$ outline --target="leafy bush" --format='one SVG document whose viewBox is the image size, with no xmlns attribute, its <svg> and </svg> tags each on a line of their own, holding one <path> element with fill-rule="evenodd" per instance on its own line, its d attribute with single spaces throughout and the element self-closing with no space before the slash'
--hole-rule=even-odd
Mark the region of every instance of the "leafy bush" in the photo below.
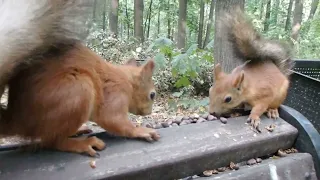
<svg viewBox="0 0 320 180">
<path fill-rule="evenodd" d="M 161 77 L 168 75 L 171 77 L 158 79 L 158 83 L 161 85 L 165 85 L 166 89 L 171 91 L 194 92 L 198 94 L 207 92 L 211 82 L 211 72 L 213 61 L 213 54 L 211 50 L 212 46 L 212 42 L 203 50 L 198 48 L 196 44 L 191 45 L 185 53 L 181 53 L 178 49 L 174 48 L 173 42 L 169 39 L 162 37 L 155 40 L 148 48 L 147 52 L 153 50 L 157 50 L 157 53 L 155 55 L 155 60 L 158 66 L 158 72 Z"/>
<path fill-rule="evenodd" d="M 199 49 L 196 43 L 190 46 L 186 53 L 182 53 L 176 48 L 171 40 L 167 38 L 161 37 L 152 42 L 145 42 L 141 45 L 133 38 L 129 41 L 124 41 L 111 37 L 108 33 L 101 30 L 97 30 L 92 32 L 88 38 L 87 42 L 87 46 L 107 60 L 117 64 L 121 64 L 128 59 L 132 57 L 139 59 L 147 60 L 150 58 L 154 58 L 156 65 L 154 77 L 155 84 L 159 93 L 178 92 L 187 93 L 206 94 L 211 84 L 213 57 L 212 49 L 213 41 L 209 43 L 205 49 Z"/>
</svg>

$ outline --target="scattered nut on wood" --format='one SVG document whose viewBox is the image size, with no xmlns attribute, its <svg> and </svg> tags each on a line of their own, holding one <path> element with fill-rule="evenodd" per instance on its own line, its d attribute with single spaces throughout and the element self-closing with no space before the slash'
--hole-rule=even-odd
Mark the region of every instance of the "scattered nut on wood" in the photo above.
<svg viewBox="0 0 320 180">
<path fill-rule="evenodd" d="M 283 151 L 287 154 L 289 154 L 293 153 L 291 149 L 287 149 Z"/>
<path fill-rule="evenodd" d="M 255 159 L 251 159 L 247 161 L 247 165 L 253 165 L 257 163 Z"/>
<path fill-rule="evenodd" d="M 293 153 L 297 153 L 298 152 L 295 148 L 292 148 L 284 150 L 285 153 L 289 154 Z"/>
<path fill-rule="evenodd" d="M 226 167 L 221 167 L 216 169 L 220 172 L 224 172 L 226 169 Z"/>
<path fill-rule="evenodd" d="M 204 172 L 203 170 L 203 175 L 208 177 L 211 176 L 212 176 L 213 172 L 213 170 L 205 170 Z"/>
<path fill-rule="evenodd" d="M 277 155 L 280 157 L 284 157 L 288 155 L 281 149 L 280 148 L 277 152 Z"/>
<path fill-rule="evenodd" d="M 161 122 L 161 126 L 164 128 L 166 128 L 170 126 L 168 122 Z"/>
<path fill-rule="evenodd" d="M 291 148 L 292 152 L 294 153 L 298 153 L 298 150 L 294 148 Z"/>
<path fill-rule="evenodd" d="M 227 118 L 221 117 L 220 120 L 223 124 L 226 124 L 227 122 Z"/>
<path fill-rule="evenodd" d="M 207 119 L 209 120 L 207 121 L 212 121 L 217 119 L 218 118 L 212 115 L 208 115 Z"/>
<path fill-rule="evenodd" d="M 95 160 L 91 160 L 93 161 L 90 161 L 90 167 L 92 168 L 96 168 L 96 164 Z"/>
<path fill-rule="evenodd" d="M 274 130 L 276 126 L 274 124 L 271 124 L 271 125 L 264 128 L 266 129 L 270 132 L 274 132 L 272 131 Z"/>
<path fill-rule="evenodd" d="M 218 174 L 219 173 L 215 168 L 212 172 L 212 174 Z"/>
<path fill-rule="evenodd" d="M 230 169 L 238 170 L 239 169 L 239 165 L 232 162 L 230 162 L 230 166 L 229 164 Z"/>
<path fill-rule="evenodd" d="M 195 116 L 193 117 L 197 119 L 201 116 L 197 114 L 196 114 L 192 115 Z"/>
<path fill-rule="evenodd" d="M 256 162 L 259 163 L 263 162 L 262 161 L 262 159 L 260 158 L 256 158 Z"/>
</svg>

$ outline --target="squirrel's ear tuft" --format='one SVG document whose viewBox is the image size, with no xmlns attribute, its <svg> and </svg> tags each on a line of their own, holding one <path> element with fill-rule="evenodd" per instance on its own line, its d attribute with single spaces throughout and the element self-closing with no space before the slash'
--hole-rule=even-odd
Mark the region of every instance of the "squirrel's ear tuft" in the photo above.
<svg viewBox="0 0 320 180">
<path fill-rule="evenodd" d="M 223 73 L 220 63 L 217 63 L 214 68 L 214 80 L 218 80 L 220 77 L 221 79 L 221 75 L 222 77 L 224 73 Z"/>
<path fill-rule="evenodd" d="M 135 58 L 132 58 L 128 60 L 125 62 L 125 65 L 136 66 L 137 66 L 137 63 Z"/>
<path fill-rule="evenodd" d="M 238 90 L 241 86 L 244 79 L 244 73 L 243 69 L 240 73 L 240 74 L 237 75 L 233 81 L 232 84 L 234 88 L 238 88 Z"/>
</svg>

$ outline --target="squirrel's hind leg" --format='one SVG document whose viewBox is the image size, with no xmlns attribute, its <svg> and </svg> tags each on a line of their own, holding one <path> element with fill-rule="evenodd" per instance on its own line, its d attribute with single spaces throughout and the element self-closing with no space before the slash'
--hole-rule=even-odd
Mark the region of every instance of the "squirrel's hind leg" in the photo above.
<svg viewBox="0 0 320 180">
<path fill-rule="evenodd" d="M 45 131 L 41 135 L 41 140 L 44 147 L 57 150 L 78 153 L 86 153 L 92 156 L 97 156 L 98 154 L 93 148 L 95 147 L 99 150 L 103 150 L 106 146 L 104 142 L 96 137 L 84 138 L 72 138 L 70 137 L 86 129 L 81 128 L 81 125 L 88 121 L 92 113 L 95 109 L 96 95 L 93 83 L 90 77 L 80 74 L 75 74 L 76 78 L 65 76 L 68 78 L 58 78 L 43 87 L 54 87 L 54 88 L 42 90 L 48 93 L 52 96 L 48 96 L 44 93 L 39 95 L 40 99 L 37 104 L 40 105 L 44 104 L 45 108 L 38 114 L 39 116 L 38 121 L 41 125 Z"/>
<path fill-rule="evenodd" d="M 98 149 L 99 150 L 103 150 L 106 146 L 104 142 L 95 136 L 87 138 L 87 137 L 81 138 L 83 137 L 75 138 L 70 138 L 60 139 L 55 142 L 57 143 L 52 144 L 51 147 L 58 150 L 67 152 L 86 153 L 93 157 L 98 156 L 99 156 L 99 153 L 98 153 L 93 149 L 94 147 Z"/>
</svg>

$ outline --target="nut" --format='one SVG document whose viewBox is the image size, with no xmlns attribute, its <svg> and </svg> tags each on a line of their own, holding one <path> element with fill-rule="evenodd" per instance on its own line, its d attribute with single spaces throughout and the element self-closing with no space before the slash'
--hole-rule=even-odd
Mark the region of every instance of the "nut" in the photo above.
<svg viewBox="0 0 320 180">
<path fill-rule="evenodd" d="M 226 124 L 227 122 L 227 118 L 221 117 L 220 120 L 223 124 Z"/>
<path fill-rule="evenodd" d="M 91 160 L 93 161 L 90 161 L 90 167 L 94 169 L 95 167 L 96 169 L 96 164 L 95 160 Z"/>
<path fill-rule="evenodd" d="M 271 125 L 264 128 L 266 129 L 270 132 L 274 132 L 272 131 L 274 130 L 276 126 L 274 124 L 271 124 Z"/>
<path fill-rule="evenodd" d="M 221 167 L 216 169 L 220 172 L 224 172 L 226 169 L 226 167 Z"/>
<path fill-rule="evenodd" d="M 231 170 L 232 169 L 238 170 L 239 169 L 239 165 L 232 162 L 231 161 L 229 166 Z"/>
<path fill-rule="evenodd" d="M 277 152 L 277 155 L 280 157 L 284 157 L 288 155 L 281 149 L 280 148 Z"/>
<path fill-rule="evenodd" d="M 256 158 L 256 162 L 259 163 L 263 162 L 262 161 L 262 159 L 260 158 Z"/>
<path fill-rule="evenodd" d="M 253 165 L 257 163 L 255 159 L 251 159 L 247 161 L 247 165 Z"/>
<path fill-rule="evenodd" d="M 213 170 L 205 170 L 203 173 L 203 175 L 207 177 L 212 176 L 213 172 Z"/>
</svg>

